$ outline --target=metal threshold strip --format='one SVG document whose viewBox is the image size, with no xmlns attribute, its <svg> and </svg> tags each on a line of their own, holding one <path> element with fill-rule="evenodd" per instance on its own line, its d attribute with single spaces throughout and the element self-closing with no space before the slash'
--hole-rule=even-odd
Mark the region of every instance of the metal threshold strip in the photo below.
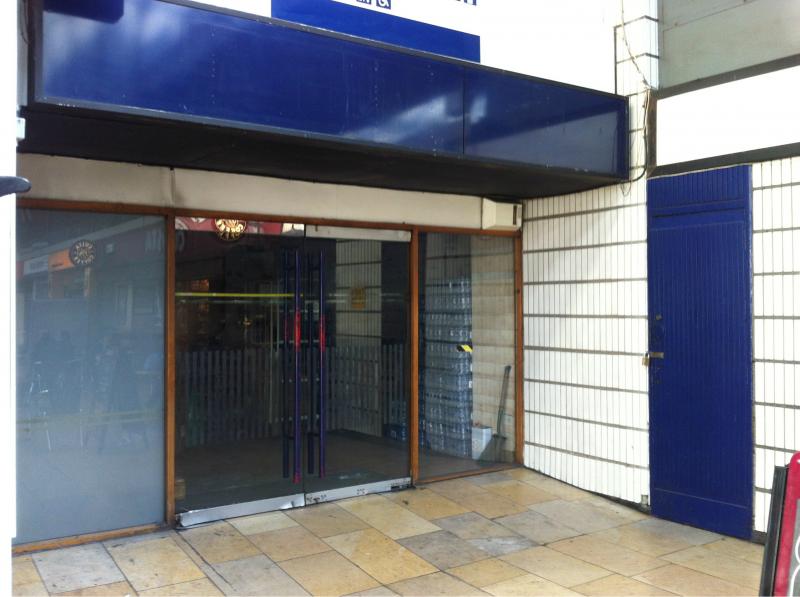
<svg viewBox="0 0 800 597">
<path fill-rule="evenodd" d="M 305 505 L 305 494 L 300 493 L 281 497 L 215 507 L 184 512 L 177 515 L 178 526 L 185 528 L 209 522 L 263 513 L 273 511 L 289 509 Z"/>
<path fill-rule="evenodd" d="M 381 493 L 403 489 L 410 487 L 412 478 L 408 477 L 388 481 L 384 481 L 355 486 L 309 493 L 305 497 L 307 505 L 339 500 L 354 497 L 377 493 Z"/>
<path fill-rule="evenodd" d="M 186 528 L 210 522 L 227 519 L 301 507 L 308 505 L 339 500 L 371 494 L 388 492 L 407 488 L 411 486 L 411 477 L 397 479 L 310 493 L 301 493 L 280 497 L 189 511 L 177 514 L 178 525 L 182 528 Z"/>
</svg>

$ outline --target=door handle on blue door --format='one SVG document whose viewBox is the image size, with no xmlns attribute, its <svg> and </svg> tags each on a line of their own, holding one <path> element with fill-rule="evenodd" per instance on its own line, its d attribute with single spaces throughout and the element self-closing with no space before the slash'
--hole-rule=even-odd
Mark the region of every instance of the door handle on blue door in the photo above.
<svg viewBox="0 0 800 597">
<path fill-rule="evenodd" d="M 651 359 L 664 359 L 665 357 L 664 352 L 648 351 L 644 356 L 641 363 L 645 366 L 649 366 Z"/>
</svg>

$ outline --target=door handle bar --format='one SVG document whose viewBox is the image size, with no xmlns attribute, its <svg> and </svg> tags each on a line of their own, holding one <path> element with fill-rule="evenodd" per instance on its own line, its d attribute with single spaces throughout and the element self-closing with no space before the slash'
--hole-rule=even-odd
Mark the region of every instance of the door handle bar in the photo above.
<svg viewBox="0 0 800 597">
<path fill-rule="evenodd" d="M 281 360 L 282 365 L 281 370 L 282 377 L 281 392 L 281 424 L 282 446 L 282 466 L 283 478 L 289 478 L 289 414 L 287 406 L 288 398 L 289 363 L 289 347 L 290 343 L 289 326 L 289 318 L 290 314 L 289 305 L 281 301 L 280 306 L 282 343 Z M 282 251 L 282 257 L 283 272 L 282 279 L 282 293 L 286 294 L 289 290 L 289 258 L 287 251 Z"/>
<path fill-rule="evenodd" d="M 315 410 L 313 381 L 315 377 L 315 370 L 316 362 L 314 358 L 313 335 L 313 319 L 312 282 L 314 270 L 313 261 L 309 255 L 304 255 L 305 263 L 305 274 L 302 281 L 304 299 L 303 304 L 305 321 L 304 325 L 305 339 L 305 348 L 303 352 L 305 360 L 303 364 L 308 387 L 306 425 L 306 457 L 307 463 L 306 474 L 310 476 L 314 473 L 315 463 Z"/>
<path fill-rule="evenodd" d="M 301 369 L 300 363 L 301 359 L 301 310 L 300 291 L 301 269 L 300 252 L 295 250 L 294 311 L 294 426 L 294 467 L 293 484 L 299 484 L 302 478 L 301 463 L 302 454 L 301 437 Z"/>
<path fill-rule="evenodd" d="M 326 422 L 327 382 L 326 359 L 326 314 L 324 260 L 324 253 L 320 249 L 319 258 L 319 324 L 318 337 L 319 347 L 318 351 L 319 355 L 319 427 L 318 431 L 319 437 L 319 477 L 324 479 L 326 466 Z"/>
</svg>

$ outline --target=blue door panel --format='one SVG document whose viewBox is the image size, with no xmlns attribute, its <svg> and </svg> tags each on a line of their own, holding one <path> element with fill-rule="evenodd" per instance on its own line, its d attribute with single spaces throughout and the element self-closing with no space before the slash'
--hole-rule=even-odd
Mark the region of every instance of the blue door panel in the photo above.
<svg viewBox="0 0 800 597">
<path fill-rule="evenodd" d="M 751 537 L 753 488 L 752 387 L 750 167 L 735 168 L 651 180 L 648 184 L 649 319 L 651 352 L 664 352 L 664 359 L 653 358 L 650 363 L 651 501 L 654 515 L 736 536 Z"/>
</svg>

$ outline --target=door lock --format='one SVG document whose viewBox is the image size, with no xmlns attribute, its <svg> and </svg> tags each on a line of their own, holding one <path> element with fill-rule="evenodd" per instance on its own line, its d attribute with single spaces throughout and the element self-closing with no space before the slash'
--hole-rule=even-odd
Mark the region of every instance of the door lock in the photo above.
<svg viewBox="0 0 800 597">
<path fill-rule="evenodd" d="M 659 352 L 649 351 L 643 356 L 642 361 L 642 365 L 648 367 L 650 364 L 651 359 L 664 359 L 665 357 L 664 352 Z"/>
</svg>

